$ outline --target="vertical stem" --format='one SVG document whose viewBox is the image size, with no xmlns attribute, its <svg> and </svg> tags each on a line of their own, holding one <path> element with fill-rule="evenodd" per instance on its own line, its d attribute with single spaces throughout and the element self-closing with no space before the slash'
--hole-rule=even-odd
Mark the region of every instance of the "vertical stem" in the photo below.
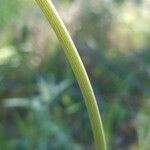
<svg viewBox="0 0 150 150">
<path fill-rule="evenodd" d="M 106 145 L 103 127 L 100 114 L 99 111 L 95 96 L 92 88 L 87 74 L 81 59 L 75 46 L 63 22 L 53 4 L 51 1 L 52 0 L 36 0 L 37 3 L 41 9 L 58 37 L 59 41 L 62 46 L 67 57 L 71 65 L 73 71 L 75 75 L 83 95 L 87 109 L 91 124 L 94 137 L 97 150 L 106 150 Z"/>
</svg>

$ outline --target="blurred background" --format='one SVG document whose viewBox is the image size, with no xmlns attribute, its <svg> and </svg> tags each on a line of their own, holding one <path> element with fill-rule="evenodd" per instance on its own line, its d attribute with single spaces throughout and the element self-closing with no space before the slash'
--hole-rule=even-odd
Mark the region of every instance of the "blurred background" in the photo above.
<svg viewBox="0 0 150 150">
<path fill-rule="evenodd" d="M 73 73 L 61 47 L 52 29 L 36 4 L 34 0 L 0 0 L 0 150 L 94 150 L 94 142 L 88 117 L 83 98 Z M 150 144 L 150 66 L 150 0 L 53 0 L 53 1 L 68 29 L 78 49 L 86 68 L 97 98 L 103 121 L 107 140 L 108 150 L 149 150 Z"/>
</svg>

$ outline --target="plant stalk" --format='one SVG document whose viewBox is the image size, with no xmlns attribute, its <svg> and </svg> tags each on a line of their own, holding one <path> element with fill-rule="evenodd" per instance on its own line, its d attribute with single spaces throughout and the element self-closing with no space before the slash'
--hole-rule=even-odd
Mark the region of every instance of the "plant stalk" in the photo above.
<svg viewBox="0 0 150 150">
<path fill-rule="evenodd" d="M 75 46 L 63 22 L 53 4 L 51 0 L 36 0 L 37 3 L 41 9 L 52 27 L 55 32 L 64 51 L 71 65 L 73 71 L 77 80 L 84 98 L 91 124 L 95 142 L 97 150 L 106 150 L 106 144 L 103 127 L 101 118 L 96 100 L 94 93 L 87 74 L 81 59 Z"/>
</svg>

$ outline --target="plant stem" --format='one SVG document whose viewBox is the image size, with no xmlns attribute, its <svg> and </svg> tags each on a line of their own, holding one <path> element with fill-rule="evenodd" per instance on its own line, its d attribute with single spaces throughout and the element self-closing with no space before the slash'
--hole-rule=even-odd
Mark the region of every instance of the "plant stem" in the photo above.
<svg viewBox="0 0 150 150">
<path fill-rule="evenodd" d="M 75 46 L 63 22 L 53 4 L 51 1 L 52 0 L 36 0 L 37 3 L 41 9 L 58 37 L 59 41 L 62 46 L 67 57 L 71 65 L 73 71 L 75 75 L 83 95 L 87 109 L 91 124 L 94 137 L 97 150 L 106 150 L 106 145 L 103 127 L 100 114 L 99 111 L 95 96 L 92 88 L 87 74 L 81 59 Z"/>
</svg>

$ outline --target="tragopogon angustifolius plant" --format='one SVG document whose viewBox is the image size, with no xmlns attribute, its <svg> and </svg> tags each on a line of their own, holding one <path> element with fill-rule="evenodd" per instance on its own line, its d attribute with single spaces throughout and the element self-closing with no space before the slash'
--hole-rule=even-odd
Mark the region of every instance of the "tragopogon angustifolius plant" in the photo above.
<svg viewBox="0 0 150 150">
<path fill-rule="evenodd" d="M 97 150 L 106 150 L 106 145 L 103 127 L 100 114 L 99 111 L 95 96 L 91 85 L 85 69 L 81 59 L 75 46 L 63 22 L 53 4 L 51 1 L 52 0 L 36 0 L 37 3 L 41 9 L 58 37 L 59 41 L 62 46 L 67 57 L 71 65 L 73 71 L 77 80 L 83 95 L 87 109 L 91 124 L 95 142 Z"/>
</svg>

